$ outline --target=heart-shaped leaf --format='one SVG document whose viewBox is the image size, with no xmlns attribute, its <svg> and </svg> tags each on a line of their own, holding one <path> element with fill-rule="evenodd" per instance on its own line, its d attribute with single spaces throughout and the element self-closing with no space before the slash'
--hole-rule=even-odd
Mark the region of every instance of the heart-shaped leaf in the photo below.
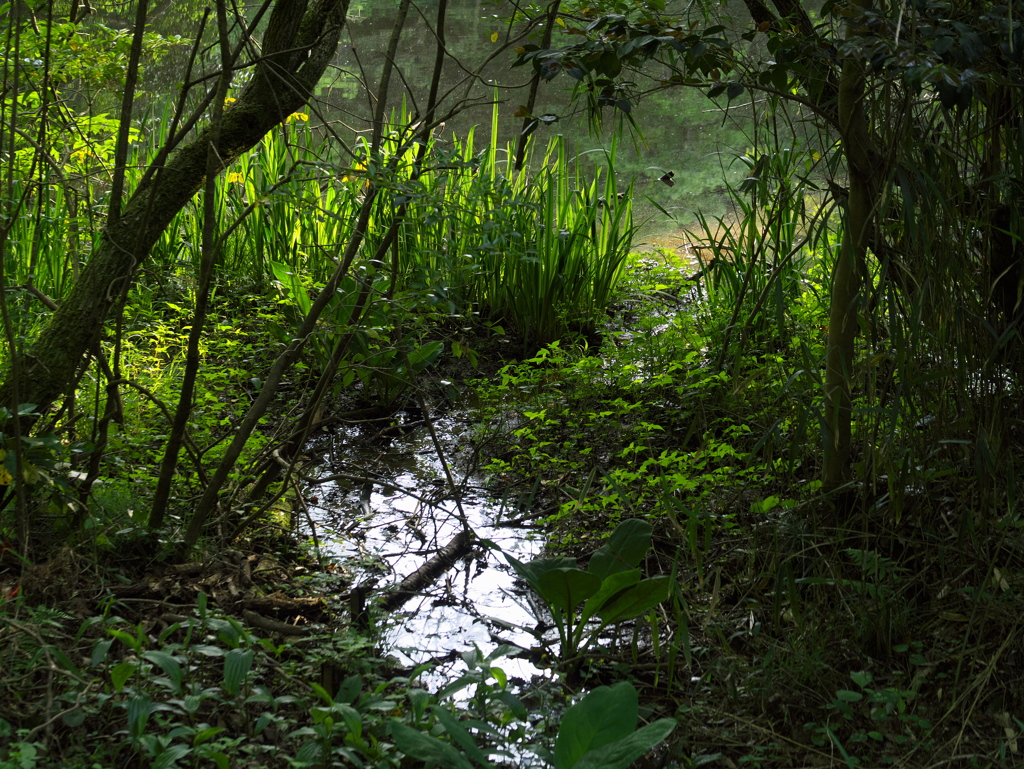
<svg viewBox="0 0 1024 769">
<path fill-rule="evenodd" d="M 518 575 L 528 583 L 536 592 L 541 592 L 539 588 L 539 579 L 546 572 L 560 568 L 575 568 L 577 564 L 575 558 L 561 557 L 538 559 L 525 563 L 506 553 L 505 557 Z"/>
<path fill-rule="evenodd" d="M 599 610 L 620 593 L 641 580 L 641 572 L 635 568 L 613 574 L 604 579 L 598 592 L 588 600 L 583 610 L 580 622 L 581 625 L 597 614 Z"/>
<path fill-rule="evenodd" d="M 612 533 L 607 542 L 592 555 L 587 569 L 598 576 L 603 580 L 613 574 L 637 567 L 650 547 L 652 539 L 652 525 L 644 519 L 632 518 L 621 522 Z"/>
<path fill-rule="evenodd" d="M 612 599 L 599 609 L 597 613 L 601 620 L 607 624 L 624 621 L 639 616 L 668 598 L 670 589 L 670 579 L 666 576 L 660 576 L 639 582 Z"/>
<path fill-rule="evenodd" d="M 626 769 L 649 750 L 667 738 L 678 723 L 673 719 L 665 717 L 642 728 L 625 738 L 603 746 L 598 750 L 591 750 L 579 759 L 572 769 Z"/>
<path fill-rule="evenodd" d="M 633 733 L 638 717 L 638 696 L 634 687 L 626 680 L 610 687 L 602 686 L 595 688 L 579 702 L 567 710 L 563 718 L 555 744 L 554 761 L 555 769 L 571 769 L 588 753 L 625 738 Z"/>
<path fill-rule="evenodd" d="M 543 599 L 551 605 L 568 612 L 572 611 L 575 607 L 598 592 L 601 586 L 601 581 L 597 576 L 576 568 L 558 568 L 544 572 L 538 580 L 537 589 Z"/>
</svg>

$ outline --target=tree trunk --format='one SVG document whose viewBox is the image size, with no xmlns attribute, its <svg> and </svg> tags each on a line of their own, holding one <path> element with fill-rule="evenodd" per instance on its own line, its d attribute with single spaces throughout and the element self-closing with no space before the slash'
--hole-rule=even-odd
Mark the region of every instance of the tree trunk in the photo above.
<svg viewBox="0 0 1024 769">
<path fill-rule="evenodd" d="M 112 307 L 173 218 L 204 185 L 207 175 L 207 158 L 211 136 L 208 129 L 191 142 L 177 150 L 165 166 L 147 174 L 122 211 L 119 220 L 108 225 L 81 276 L 23 357 L 19 400 L 37 405 L 40 413 L 70 388 L 91 344 L 98 339 Z M 346 16 L 349 0 L 277 0 L 274 4 L 254 75 L 235 103 L 225 110 L 219 138 L 213 147 L 220 160 L 217 174 L 257 143 L 268 132 L 307 101 L 334 54 Z M 0 403 L 14 408 L 9 373 L 0 387 Z"/>
<path fill-rule="evenodd" d="M 824 483 L 826 490 L 833 490 L 850 479 L 852 440 L 852 411 L 851 388 L 866 254 L 874 214 L 875 176 L 881 167 L 878 152 L 874 149 L 867 114 L 864 106 L 865 80 L 863 63 L 849 55 L 843 64 L 839 84 L 838 105 L 840 134 L 847 165 L 849 189 L 843 238 L 833 271 L 825 373 L 825 416 L 828 432 L 825 450 Z M 870 6 L 865 3 L 858 6 L 863 11 Z"/>
</svg>

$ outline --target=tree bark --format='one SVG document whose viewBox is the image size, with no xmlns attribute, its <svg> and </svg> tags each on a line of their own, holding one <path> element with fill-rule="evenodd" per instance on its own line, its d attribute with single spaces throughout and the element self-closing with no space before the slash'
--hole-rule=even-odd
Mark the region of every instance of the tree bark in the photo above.
<svg viewBox="0 0 1024 769">
<path fill-rule="evenodd" d="M 71 386 L 91 344 L 98 340 L 112 307 L 173 218 L 203 186 L 207 177 L 207 159 L 211 138 L 208 128 L 190 143 L 178 149 L 157 173 L 148 173 L 125 206 L 119 219 L 110 223 L 80 277 L 22 359 L 19 401 L 36 404 L 41 414 Z M 278 0 L 274 4 L 254 75 L 235 103 L 224 111 L 220 135 L 212 145 L 219 160 L 217 174 L 253 146 L 270 130 L 306 103 L 336 50 L 350 0 Z M 13 408 L 10 374 L 6 372 L 0 390 L 0 403 Z"/>
<path fill-rule="evenodd" d="M 843 237 L 833 272 L 826 357 L 825 386 L 826 423 L 828 432 L 825 450 L 824 483 L 826 490 L 834 490 L 850 479 L 852 444 L 852 410 L 851 389 L 866 255 L 873 221 L 877 186 L 875 176 L 880 166 L 880 157 L 872 141 L 868 116 L 864 106 L 865 90 L 864 63 L 849 55 L 843 63 L 839 84 L 838 103 L 840 134 L 847 165 L 849 189 Z M 866 10 L 870 3 L 857 3 L 858 10 Z"/>
</svg>

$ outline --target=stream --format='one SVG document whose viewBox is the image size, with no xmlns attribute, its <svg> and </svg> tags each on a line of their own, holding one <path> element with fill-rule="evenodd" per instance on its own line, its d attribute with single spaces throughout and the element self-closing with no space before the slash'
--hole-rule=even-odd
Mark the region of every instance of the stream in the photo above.
<svg viewBox="0 0 1024 769">
<path fill-rule="evenodd" d="M 330 472 L 375 479 L 360 483 L 347 480 L 326 482 L 317 488 L 304 535 L 311 536 L 313 525 L 322 552 L 337 559 L 354 576 L 354 583 L 373 587 L 374 593 L 397 584 L 413 573 L 464 530 L 463 519 L 479 540 L 487 540 L 524 562 L 539 556 L 543 543 L 538 535 L 501 522 L 521 514 L 512 503 L 491 497 L 481 485 L 481 479 L 462 470 L 475 425 L 464 410 L 439 417 L 433 425 L 445 455 L 442 463 L 428 429 L 421 426 L 371 448 L 359 428 L 345 428 L 316 439 L 317 452 L 345 459 L 345 463 L 329 460 Z M 515 584 L 515 577 L 505 559 L 497 551 L 478 545 L 392 614 L 383 636 L 385 650 L 407 667 L 434 661 L 434 670 L 426 674 L 424 683 L 435 690 L 465 670 L 461 655 L 477 646 L 485 656 L 504 642 L 530 649 L 537 642 L 530 630 L 538 625 L 538 615 L 525 588 Z M 521 687 L 545 673 L 523 658 L 509 657 L 498 663 L 516 686 Z M 457 494 L 447 479 L 445 461 L 456 482 Z"/>
</svg>

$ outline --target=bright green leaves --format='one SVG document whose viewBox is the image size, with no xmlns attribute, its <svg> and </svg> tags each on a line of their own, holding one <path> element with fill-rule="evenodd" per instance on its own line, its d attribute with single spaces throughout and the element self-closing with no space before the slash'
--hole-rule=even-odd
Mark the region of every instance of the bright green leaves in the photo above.
<svg viewBox="0 0 1024 769">
<path fill-rule="evenodd" d="M 559 769 L 571 769 L 587 754 L 626 737 L 633 732 L 638 716 L 638 698 L 636 690 L 627 682 L 622 682 L 612 687 L 598 687 L 567 711 L 563 720 L 555 746 L 555 766 Z"/>
<path fill-rule="evenodd" d="M 349 386 L 358 379 L 365 391 L 380 402 L 389 403 L 414 382 L 414 377 L 437 362 L 444 350 L 444 343 L 436 340 L 422 344 L 407 339 L 400 345 L 389 344 L 380 330 L 395 322 L 380 305 L 367 304 L 364 288 L 353 277 L 345 277 L 321 314 L 321 319 L 307 342 L 322 370 L 329 364 L 339 339 L 350 333 L 346 356 L 340 362 L 343 386 Z M 295 327 L 301 325 L 312 308 L 309 284 L 289 265 L 272 261 L 270 265 L 284 305 Z M 281 342 L 289 342 L 294 330 L 275 324 L 271 329 Z"/>
</svg>

